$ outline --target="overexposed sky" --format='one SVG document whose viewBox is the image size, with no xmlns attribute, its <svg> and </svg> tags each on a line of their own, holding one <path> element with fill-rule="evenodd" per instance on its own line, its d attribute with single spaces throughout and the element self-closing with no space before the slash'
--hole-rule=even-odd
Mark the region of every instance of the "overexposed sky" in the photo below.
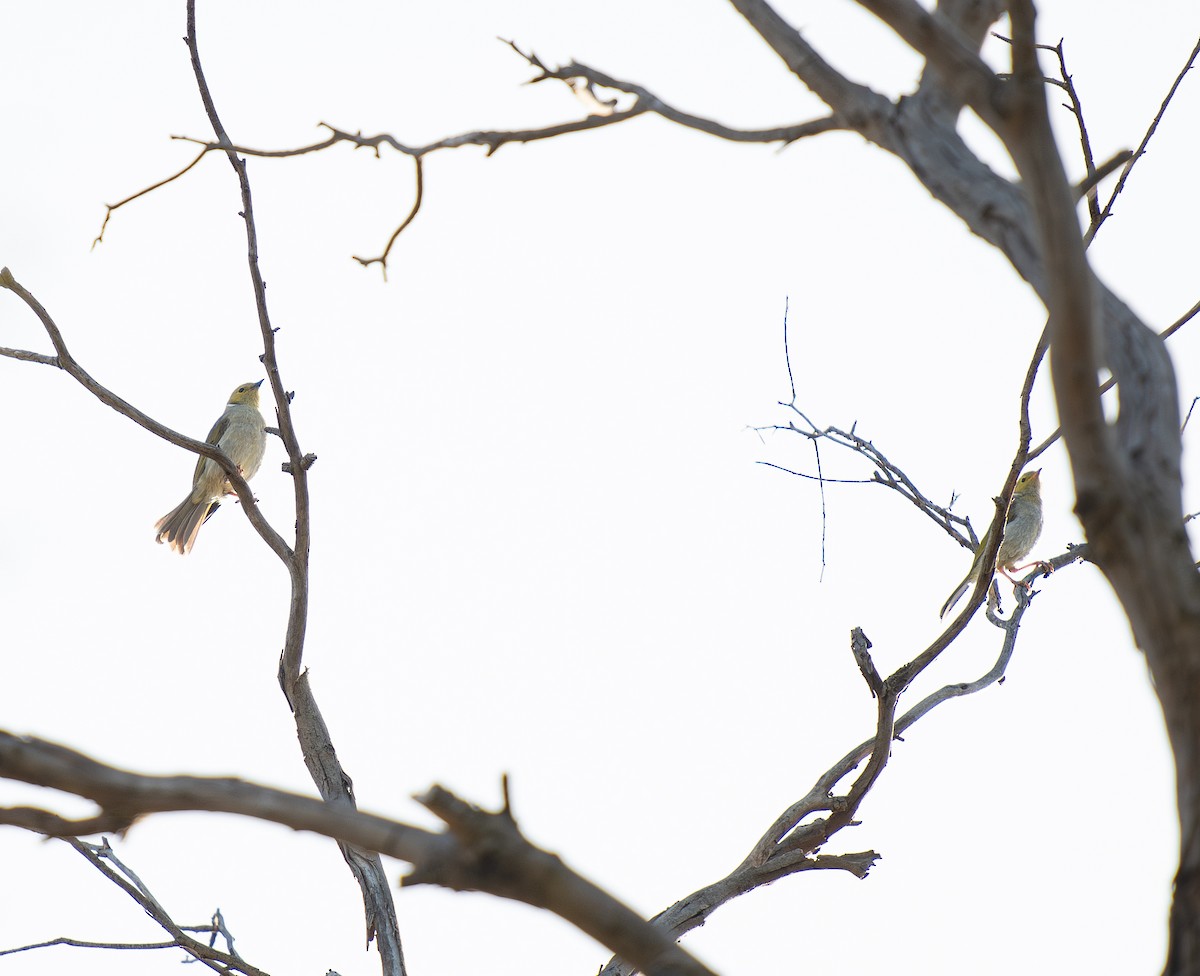
<svg viewBox="0 0 1200 976">
<path fill-rule="evenodd" d="M 986 525 L 1016 442 L 1017 394 L 1045 312 L 999 254 L 968 234 L 895 160 L 846 133 L 787 147 L 733 145 L 647 118 L 529 146 L 445 151 L 427 159 L 425 208 L 394 249 L 387 283 L 350 256 L 377 253 L 412 202 L 412 165 L 341 146 L 318 157 L 250 161 L 264 277 L 302 448 L 314 453 L 312 610 L 305 665 L 363 809 L 432 826 L 412 797 L 435 781 L 492 808 L 509 772 L 515 812 L 528 836 L 648 916 L 731 870 L 781 810 L 873 728 L 874 705 L 847 649 L 851 627 L 864 627 L 882 670 L 909 660 L 939 633 L 938 609 L 970 559 L 898 497 L 870 485 L 827 486 L 823 577 L 821 500 L 814 486 L 755 462 L 814 470 L 808 443 L 750 429 L 788 420 L 781 323 L 787 301 L 798 403 L 817 423 L 857 427 L 931 495 Z M 858 973 L 1158 972 L 1177 843 L 1172 768 L 1150 680 L 1109 589 L 1093 566 L 1075 566 L 1040 584 L 1004 685 L 940 707 L 907 735 L 854 827 L 825 849 L 882 854 L 867 880 L 817 871 L 782 880 L 721 909 L 683 944 L 721 973 L 791 974 L 837 966 Z M 52 739 L 139 772 L 229 775 L 312 793 L 275 675 L 287 603 L 287 576 L 232 503 L 207 524 L 187 559 L 154 544 L 152 526 L 187 490 L 195 460 L 94 401 L 64 373 L 0 359 L 6 474 L 0 481 L 0 604 L 4 619 L 0 728 Z M 20 6 L 6 12 L 0 47 L 5 179 L 0 187 L 0 259 L 55 317 L 77 359 L 101 382 L 170 426 L 202 437 L 236 384 L 263 375 L 235 178 L 220 157 L 112 216 L 102 245 L 89 249 L 110 203 L 181 168 L 194 153 L 169 136 L 209 134 L 187 60 L 183 1 Z M 198 32 L 208 79 L 228 131 L 237 142 L 272 149 L 315 141 L 318 121 L 418 143 L 473 129 L 532 127 L 580 117 L 563 85 L 521 86 L 531 72 L 496 36 L 511 38 L 552 64 L 576 59 L 645 86 L 680 108 L 746 128 L 800 121 L 822 111 L 730 6 L 620 0 L 602 4 L 465 0 L 442 4 L 200 3 Z M 377 974 L 377 955 L 364 953 L 361 898 L 333 842 L 231 817 L 153 816 L 113 844 L 180 924 L 199 924 L 220 906 L 246 960 L 271 973 Z M 1157 329 L 1195 303 L 1198 79 L 1190 75 L 1091 252 L 1097 273 Z M 1064 41 L 1098 158 L 1137 144 L 1200 32 L 1200 14 L 1179 3 L 1046 2 L 1040 36 Z M 556 918 L 492 898 L 421 888 L 396 893 L 406 956 L 413 975 L 593 973 L 609 954 Z M 66 845 L 0 830 L 0 948 L 58 937 L 157 942 L 161 932 Z M 920 62 L 851 2 L 780 3 L 779 10 L 841 69 L 891 95 L 910 89 Z M 0 973 L 161 973 L 180 956 L 52 949 L 0 959 Z M 1044 456 L 1045 557 L 1081 540 L 1062 446 Z M 980 618 L 911 693 L 980 676 L 998 653 L 1000 634 Z M 290 488 L 276 441 L 253 485 L 268 519 L 288 536 Z M 0 345 L 51 351 L 35 317 L 10 293 L 0 293 Z M 1171 340 L 1184 408 L 1200 391 L 1195 325 Z M 83 813 L 86 804 L 0 782 L 0 806 L 35 803 Z M 869 478 L 866 462 L 824 447 L 826 475 Z M 1035 440 L 1056 426 L 1047 374 L 1034 395 Z M 1070 175 L 1082 174 L 1072 120 L 1058 115 Z M 1004 173 L 1012 169 L 976 124 L 972 141 Z M 1188 511 L 1198 510 L 1195 452 L 1186 450 Z"/>
</svg>

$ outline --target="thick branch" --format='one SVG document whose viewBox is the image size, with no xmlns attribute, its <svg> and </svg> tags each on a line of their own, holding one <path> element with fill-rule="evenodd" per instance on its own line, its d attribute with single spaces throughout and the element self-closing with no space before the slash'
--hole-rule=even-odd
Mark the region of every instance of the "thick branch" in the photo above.
<svg viewBox="0 0 1200 976">
<path fill-rule="evenodd" d="M 323 834 L 359 849 L 399 858 L 414 865 L 407 884 L 433 883 L 461 890 L 476 890 L 546 908 L 591 935 L 645 972 L 667 976 L 705 976 L 709 972 L 661 931 L 569 869 L 559 858 L 533 846 L 521 834 L 508 811 L 490 815 L 435 787 L 421 800 L 449 825 L 446 833 L 435 833 L 320 800 L 233 779 L 184 776 L 146 776 L 109 767 L 65 747 L 0 731 L 0 776 L 85 797 L 99 804 L 114 821 L 130 827 L 139 816 L 162 811 L 199 810 L 238 814 Z M 13 822 L 8 811 L 0 810 L 0 824 Z M 68 830 L 76 825 L 60 821 Z"/>
<path fill-rule="evenodd" d="M 967 38 L 939 11 L 930 12 L 913 0 L 858 0 L 859 5 L 875 14 L 937 70 L 941 84 L 953 93 L 957 100 L 969 106 L 994 130 L 1001 123 L 1004 113 L 1005 85 L 979 56 L 977 50 L 978 44 L 969 44 Z"/>
<path fill-rule="evenodd" d="M 831 108 L 834 115 L 848 127 L 876 142 L 885 137 L 882 125 L 892 105 L 887 98 L 864 85 L 850 81 L 823 59 L 814 48 L 769 5 L 761 0 L 729 0 L 754 28 L 794 74 Z"/>
</svg>

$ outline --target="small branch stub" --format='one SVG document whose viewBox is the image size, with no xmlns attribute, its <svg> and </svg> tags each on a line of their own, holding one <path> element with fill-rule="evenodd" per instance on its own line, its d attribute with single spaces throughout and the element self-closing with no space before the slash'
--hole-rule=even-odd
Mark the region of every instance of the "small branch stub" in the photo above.
<svg viewBox="0 0 1200 976">
<path fill-rule="evenodd" d="M 305 471 L 309 470 L 317 460 L 317 455 L 311 453 L 303 455 L 302 462 L 302 466 Z M 291 461 L 284 461 L 281 465 L 281 470 L 286 474 L 292 474 L 294 470 Z"/>
<path fill-rule="evenodd" d="M 851 649 L 856 662 L 874 697 L 879 697 L 883 692 L 883 681 L 871 658 L 869 651 L 872 645 L 862 629 L 855 627 L 851 635 Z"/>
</svg>

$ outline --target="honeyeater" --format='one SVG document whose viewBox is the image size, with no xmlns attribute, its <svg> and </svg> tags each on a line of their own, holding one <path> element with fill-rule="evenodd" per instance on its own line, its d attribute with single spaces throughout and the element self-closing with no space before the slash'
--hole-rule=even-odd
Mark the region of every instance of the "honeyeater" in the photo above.
<svg viewBox="0 0 1200 976">
<path fill-rule="evenodd" d="M 1017 482 L 1007 513 L 1001 542 L 996 561 L 996 569 L 1015 584 L 1020 583 L 1010 574 L 1037 564 L 1017 565 L 1032 549 L 1040 535 L 1043 521 L 1040 491 L 1040 469 L 1021 474 Z M 939 616 L 943 617 L 980 577 L 981 561 L 991 539 L 990 530 L 976 551 L 975 559 L 968 574 L 951 595 L 942 608 Z"/>
<path fill-rule="evenodd" d="M 259 393 L 261 381 L 240 384 L 230 396 L 225 411 L 213 426 L 206 439 L 208 443 L 219 448 L 236 464 L 243 477 L 248 480 L 258 471 L 264 455 L 266 441 L 265 422 L 259 410 Z M 155 524 L 157 543 L 167 542 L 170 548 L 183 555 L 191 550 L 201 525 L 218 506 L 222 496 L 233 491 L 220 466 L 211 459 L 201 456 L 196 465 L 191 492 L 178 506 Z"/>
</svg>

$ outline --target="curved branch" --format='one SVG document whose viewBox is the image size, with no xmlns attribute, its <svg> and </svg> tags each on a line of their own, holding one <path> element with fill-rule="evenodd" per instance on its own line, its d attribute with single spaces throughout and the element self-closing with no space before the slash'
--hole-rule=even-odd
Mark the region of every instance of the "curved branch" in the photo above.
<svg viewBox="0 0 1200 976">
<path fill-rule="evenodd" d="M 235 492 L 247 517 L 260 536 L 285 564 L 291 559 L 292 551 L 282 537 L 267 521 L 260 509 L 248 484 L 233 461 L 215 446 L 186 436 L 162 424 L 100 384 L 76 361 L 68 349 L 60 331 L 53 319 L 37 299 L 17 281 L 8 268 L 0 268 L 0 286 L 15 293 L 39 318 L 57 353 L 54 358 L 18 350 L 3 350 L 13 353 L 12 358 L 55 366 L 63 370 L 100 401 L 162 439 L 197 454 L 211 459 L 221 467 Z"/>
<path fill-rule="evenodd" d="M 414 157 L 416 186 L 413 206 L 409 214 L 402 223 L 398 226 L 389 239 L 381 255 L 373 258 L 364 258 L 355 255 L 353 259 L 365 267 L 377 262 L 381 265 L 386 279 L 387 260 L 393 246 L 401 233 L 410 225 L 417 215 L 422 205 L 424 193 L 423 160 L 421 156 Z"/>
<path fill-rule="evenodd" d="M 759 129 L 739 129 L 674 107 L 643 86 L 617 79 L 577 61 L 551 70 L 534 55 L 522 51 L 513 41 L 504 42 L 542 73 L 530 81 L 560 80 L 576 91 L 571 82 L 579 78 L 589 86 L 597 85 L 634 96 L 634 103 L 627 109 L 592 112 L 584 118 L 543 127 L 517 130 L 478 130 L 451 136 L 423 145 L 408 145 L 387 132 L 365 137 L 361 131 L 352 133 L 322 122 L 318 125 L 330 132 L 329 138 L 299 147 L 278 150 L 260 149 L 231 143 L 222 129 L 217 129 L 217 142 L 179 135 L 170 138 L 201 146 L 200 154 L 184 169 L 108 207 L 102 228 L 94 243 L 101 243 L 111 212 L 184 175 L 208 153 L 215 151 L 265 158 L 288 158 L 323 151 L 341 143 L 374 150 L 377 159 L 383 145 L 416 160 L 417 191 L 413 209 L 393 232 L 380 257 L 353 257 L 361 266 L 380 265 L 386 277 L 387 259 L 397 238 L 412 223 L 420 210 L 423 194 L 422 157 L 439 150 L 475 146 L 484 147 L 489 157 L 506 144 L 524 144 L 618 124 L 645 114 L 654 114 L 677 124 L 734 142 L 790 144 L 800 139 L 850 127 L 837 113 L 809 121 Z"/>
<path fill-rule="evenodd" d="M 176 173 L 126 197 L 115 204 L 106 204 L 106 213 L 100 230 L 92 245 L 92 250 L 102 241 L 110 218 L 116 210 L 145 195 L 182 177 L 200 162 L 209 150 L 204 148 L 189 164 Z"/>
</svg>

